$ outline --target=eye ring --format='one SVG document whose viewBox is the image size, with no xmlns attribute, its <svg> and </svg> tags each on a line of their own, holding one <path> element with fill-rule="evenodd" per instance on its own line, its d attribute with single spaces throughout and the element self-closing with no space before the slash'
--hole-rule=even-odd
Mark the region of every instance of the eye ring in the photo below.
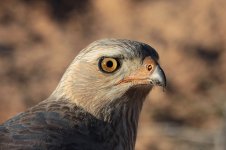
<svg viewBox="0 0 226 150">
<path fill-rule="evenodd" d="M 107 57 L 102 57 L 99 62 L 99 67 L 102 72 L 107 73 L 112 73 L 116 71 L 119 67 L 120 65 L 119 61 L 115 58 Z"/>
</svg>

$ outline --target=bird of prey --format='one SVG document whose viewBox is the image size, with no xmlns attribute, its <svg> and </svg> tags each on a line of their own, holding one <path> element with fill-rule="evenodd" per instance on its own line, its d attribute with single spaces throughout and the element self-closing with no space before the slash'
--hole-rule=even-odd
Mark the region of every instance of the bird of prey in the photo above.
<svg viewBox="0 0 226 150">
<path fill-rule="evenodd" d="M 103 39 L 92 43 L 81 51 L 73 61 L 64 74 L 58 85 L 52 94 L 45 100 L 24 112 L 19 114 L 0 125 L 0 150 L 133 150 L 135 145 L 139 115 L 142 108 L 143 101 L 153 86 L 161 86 L 165 88 L 166 84 L 166 78 L 164 73 L 159 64 L 159 57 L 157 52 L 149 45 L 135 41 L 123 39 Z"/>
</svg>

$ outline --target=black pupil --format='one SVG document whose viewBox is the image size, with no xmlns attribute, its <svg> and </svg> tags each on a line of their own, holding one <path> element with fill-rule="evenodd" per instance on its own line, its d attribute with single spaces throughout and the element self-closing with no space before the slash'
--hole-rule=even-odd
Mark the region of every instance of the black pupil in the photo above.
<svg viewBox="0 0 226 150">
<path fill-rule="evenodd" d="M 111 61 L 107 61 L 106 66 L 109 68 L 113 67 L 113 62 Z"/>
</svg>

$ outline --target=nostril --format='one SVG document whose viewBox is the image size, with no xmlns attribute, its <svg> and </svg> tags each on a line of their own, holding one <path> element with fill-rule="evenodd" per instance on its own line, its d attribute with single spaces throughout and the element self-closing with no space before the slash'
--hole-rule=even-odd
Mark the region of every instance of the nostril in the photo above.
<svg viewBox="0 0 226 150">
<path fill-rule="evenodd" d="M 150 71 L 152 70 L 152 65 L 147 65 L 147 70 Z"/>
</svg>

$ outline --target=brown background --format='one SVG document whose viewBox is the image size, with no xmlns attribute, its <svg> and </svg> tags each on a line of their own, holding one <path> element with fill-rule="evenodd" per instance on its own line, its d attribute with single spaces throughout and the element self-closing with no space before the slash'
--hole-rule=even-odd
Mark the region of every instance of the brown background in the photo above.
<svg viewBox="0 0 226 150">
<path fill-rule="evenodd" d="M 111 37 L 131 39 L 147 43 L 154 47 L 159 53 L 162 67 L 165 71 L 168 81 L 167 91 L 163 92 L 161 88 L 154 88 L 145 103 L 140 119 L 136 149 L 141 150 L 225 150 L 226 134 L 226 84 L 226 61 L 226 0 L 123 0 L 85 0 L 81 1 L 65 0 L 32 1 L 28 0 L 0 0 L 0 123 L 5 120 L 48 97 L 56 86 L 66 68 L 79 51 L 94 40 Z"/>
</svg>

